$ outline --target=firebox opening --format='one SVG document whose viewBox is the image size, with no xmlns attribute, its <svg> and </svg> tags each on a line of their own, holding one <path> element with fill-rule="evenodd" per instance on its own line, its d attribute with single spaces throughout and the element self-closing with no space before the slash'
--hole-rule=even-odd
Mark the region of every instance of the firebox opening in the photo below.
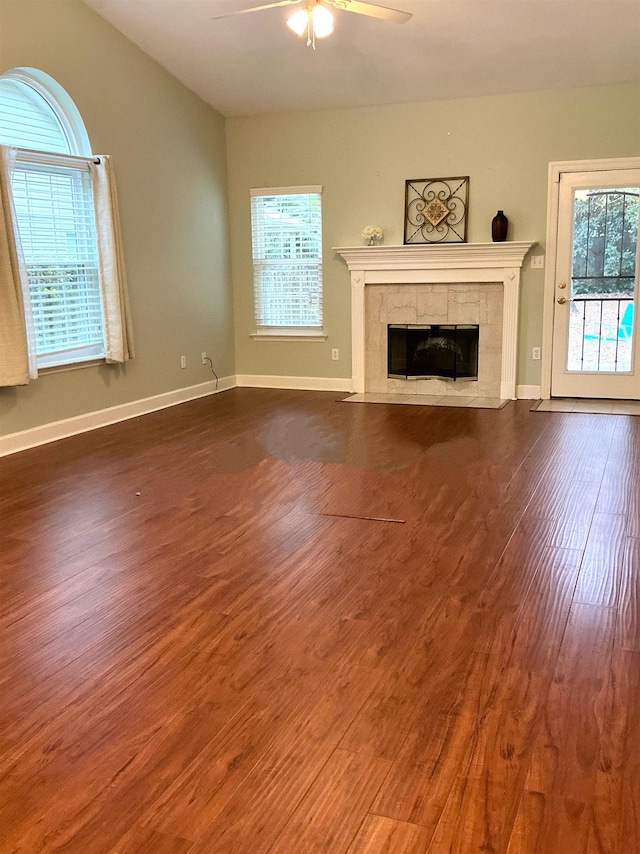
<svg viewBox="0 0 640 854">
<path fill-rule="evenodd" d="M 426 379 L 431 378 L 477 380 L 478 374 L 478 355 L 479 325 L 432 325 L 388 324 L 388 374 L 389 378 L 412 379 Z"/>
</svg>

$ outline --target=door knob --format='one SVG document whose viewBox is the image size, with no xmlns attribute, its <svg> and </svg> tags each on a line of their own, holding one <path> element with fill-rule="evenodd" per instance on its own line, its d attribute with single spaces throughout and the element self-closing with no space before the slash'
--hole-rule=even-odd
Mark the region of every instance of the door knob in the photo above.
<svg viewBox="0 0 640 854">
<path fill-rule="evenodd" d="M 558 283 L 558 288 L 561 289 L 565 289 L 567 286 L 566 282 L 564 281 L 562 281 Z"/>
<path fill-rule="evenodd" d="M 557 298 L 557 303 L 561 305 L 563 305 L 567 302 L 567 298 L 563 296 Z"/>
</svg>

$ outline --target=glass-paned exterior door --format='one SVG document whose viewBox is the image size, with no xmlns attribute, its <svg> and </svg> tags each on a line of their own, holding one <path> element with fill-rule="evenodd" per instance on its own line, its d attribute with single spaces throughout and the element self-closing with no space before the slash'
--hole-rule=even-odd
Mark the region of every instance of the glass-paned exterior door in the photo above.
<svg viewBox="0 0 640 854">
<path fill-rule="evenodd" d="M 638 358 L 635 303 L 638 277 L 638 228 L 640 185 L 640 169 L 561 175 L 556 273 L 552 378 L 552 396 L 640 399 L 640 366 Z"/>
</svg>

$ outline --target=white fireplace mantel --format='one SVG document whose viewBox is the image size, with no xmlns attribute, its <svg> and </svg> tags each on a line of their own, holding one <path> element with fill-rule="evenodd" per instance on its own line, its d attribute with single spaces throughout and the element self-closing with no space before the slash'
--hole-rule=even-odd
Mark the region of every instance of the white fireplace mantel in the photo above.
<svg viewBox="0 0 640 854">
<path fill-rule="evenodd" d="M 353 392 L 365 392 L 365 285 L 455 284 L 474 283 L 480 284 L 503 283 L 503 323 L 502 336 L 501 397 L 516 399 L 516 383 L 520 273 L 526 254 L 535 243 L 530 241 L 467 244 L 339 247 L 334 249 L 346 262 L 351 275 L 352 378 Z"/>
</svg>

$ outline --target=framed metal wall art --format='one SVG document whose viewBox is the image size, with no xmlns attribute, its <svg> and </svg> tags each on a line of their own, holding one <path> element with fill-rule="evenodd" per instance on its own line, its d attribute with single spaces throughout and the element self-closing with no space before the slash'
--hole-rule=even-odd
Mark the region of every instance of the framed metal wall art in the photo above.
<svg viewBox="0 0 640 854">
<path fill-rule="evenodd" d="M 404 244 L 421 244 L 466 242 L 469 183 L 469 176 L 461 177 L 407 180 L 405 192 L 405 209 Z"/>
</svg>

